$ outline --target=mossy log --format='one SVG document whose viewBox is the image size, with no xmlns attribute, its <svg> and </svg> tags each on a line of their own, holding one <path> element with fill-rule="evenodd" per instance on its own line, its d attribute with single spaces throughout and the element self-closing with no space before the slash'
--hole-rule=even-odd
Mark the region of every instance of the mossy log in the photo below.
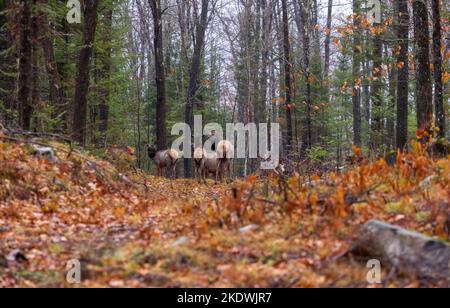
<svg viewBox="0 0 450 308">
<path fill-rule="evenodd" d="M 417 274 L 419 278 L 443 281 L 450 281 L 450 246 L 444 243 L 418 233 L 409 231 L 405 229 L 379 221 L 373 220 L 364 225 L 358 237 L 352 250 L 352 254 L 378 259 L 386 264 L 387 263 L 399 271 L 405 273 L 413 273 Z"/>
</svg>

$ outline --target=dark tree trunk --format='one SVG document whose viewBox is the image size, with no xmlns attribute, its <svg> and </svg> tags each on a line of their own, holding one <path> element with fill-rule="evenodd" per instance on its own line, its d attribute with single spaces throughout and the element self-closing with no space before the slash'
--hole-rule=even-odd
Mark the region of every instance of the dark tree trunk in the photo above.
<svg viewBox="0 0 450 308">
<path fill-rule="evenodd" d="M 310 74 L 311 70 L 310 65 L 310 34 L 308 30 L 309 21 L 308 20 L 308 14 L 304 4 L 302 0 L 298 0 L 299 17 L 297 21 L 297 27 L 299 32 L 302 39 L 303 51 L 303 62 L 302 60 L 303 69 L 302 69 L 305 79 L 306 86 L 305 97 L 306 104 L 307 110 L 306 114 L 305 123 L 302 132 L 302 140 L 300 152 L 300 158 L 304 161 L 307 157 L 308 150 L 312 148 L 312 102 L 311 91 Z"/>
<path fill-rule="evenodd" d="M 35 14 L 32 15 L 31 22 L 30 34 L 32 46 L 31 57 L 31 109 L 30 107 L 31 114 L 33 109 L 38 107 L 39 102 L 40 98 L 39 83 L 39 71 L 38 62 L 39 58 L 38 51 L 38 16 Z M 37 131 L 42 130 L 41 120 L 40 122 L 38 118 L 36 122 L 34 127 Z M 33 0 L 33 7 L 36 7 L 36 0 Z"/>
<path fill-rule="evenodd" d="M 364 101 L 364 117 L 367 124 L 369 124 L 371 119 L 371 111 L 370 92 L 370 86 L 369 82 L 365 81 L 363 85 Z M 363 70 L 364 72 L 368 72 L 370 66 L 369 61 L 369 59 L 365 59 L 367 60 L 363 60 Z"/>
<path fill-rule="evenodd" d="M 0 15 L 0 108 L 5 108 L 0 110 L 0 121 L 6 126 L 11 126 L 13 118 L 12 115 L 14 105 L 13 100 L 14 100 L 15 78 L 10 74 L 15 68 L 16 64 L 16 60 L 11 51 L 10 50 L 13 41 L 8 24 L 8 18 L 4 15 Z M 0 0 L 0 11 L 6 10 L 9 6 L 10 2 L 5 0 Z"/>
<path fill-rule="evenodd" d="M 77 73 L 76 78 L 73 123 L 73 140 L 84 146 L 86 142 L 87 105 L 88 103 L 88 93 L 90 81 L 90 66 L 92 54 L 97 22 L 97 11 L 99 0 L 86 0 L 84 3 L 84 15 L 83 36 L 82 40 L 83 46 L 80 52 L 77 67 Z"/>
<path fill-rule="evenodd" d="M 286 143 L 288 152 L 293 150 L 293 134 L 292 111 L 291 109 L 292 105 L 292 93 L 291 70 L 291 56 L 289 30 L 289 17 L 288 13 L 287 0 L 281 0 L 282 6 L 283 28 L 283 34 L 284 62 L 285 88 L 285 106 L 286 114 L 287 134 L 287 138 Z"/>
<path fill-rule="evenodd" d="M 61 35 L 63 42 L 61 49 L 61 57 L 57 58 L 55 56 L 56 64 L 56 71 L 59 75 L 60 83 L 59 81 L 60 89 L 61 103 L 55 111 L 56 115 L 60 120 L 57 130 L 66 134 L 70 133 L 69 128 L 74 123 L 70 123 L 73 110 L 73 99 L 71 95 L 71 81 L 73 77 L 70 68 L 71 62 L 69 49 L 72 36 L 73 38 L 73 27 L 68 22 L 65 15 L 60 19 L 60 23 L 54 25 L 54 30 Z M 68 2 L 64 0 L 58 0 L 59 5 L 64 5 Z"/>
<path fill-rule="evenodd" d="M 31 58 L 32 54 L 31 37 L 31 9 L 29 0 L 20 0 L 20 43 L 19 64 L 18 91 L 19 114 L 20 126 L 25 130 L 30 130 L 31 126 L 32 108 L 31 103 L 30 90 L 32 67 Z"/>
<path fill-rule="evenodd" d="M 268 6 L 267 0 L 261 0 L 262 22 L 262 32 L 261 36 L 262 46 L 262 60 L 261 64 L 260 87 L 260 93 L 258 105 L 258 112 L 256 118 L 259 123 L 264 123 L 266 120 L 267 109 L 266 106 L 267 100 L 268 78 L 269 58 L 271 31 L 271 26 L 272 22 L 271 17 L 271 8 L 269 4 Z"/>
<path fill-rule="evenodd" d="M 49 91 L 50 101 L 54 107 L 58 110 L 62 109 L 63 101 L 63 90 L 61 85 L 61 81 L 59 73 L 57 69 L 57 64 L 55 58 L 55 53 L 52 38 L 51 28 L 49 27 L 47 18 L 43 15 L 39 15 L 37 20 L 38 28 L 40 31 L 39 35 L 41 44 L 43 49 L 44 57 L 49 84 Z M 48 1 L 40 1 L 45 3 Z"/>
<path fill-rule="evenodd" d="M 389 80 L 389 107 L 388 107 L 391 112 L 387 115 L 386 125 L 387 133 L 386 143 L 389 149 L 394 149 L 396 145 L 395 144 L 395 128 L 394 113 L 396 109 L 396 104 L 397 80 L 397 65 L 393 65 L 388 68 Z M 387 47 L 385 47 L 385 52 L 387 57 L 389 57 L 389 51 Z M 394 54 L 395 51 L 392 52 L 392 57 L 395 58 Z"/>
<path fill-rule="evenodd" d="M 192 129 L 194 125 L 194 105 L 197 92 L 200 75 L 201 63 L 204 49 L 206 29 L 208 22 L 208 14 L 209 0 L 202 0 L 201 14 L 200 19 L 195 21 L 196 25 L 194 48 L 190 70 L 188 93 L 185 110 L 185 122 Z M 184 159 L 184 167 L 185 177 L 189 179 L 192 175 L 191 159 Z"/>
<path fill-rule="evenodd" d="M 406 147 L 408 139 L 408 104 L 409 88 L 408 84 L 409 78 L 409 65 L 408 50 L 409 46 L 408 42 L 409 38 L 409 19 L 408 0 L 397 0 L 396 5 L 397 5 L 398 19 L 397 34 L 399 42 L 400 50 L 397 57 L 397 63 L 398 67 L 397 74 L 397 120 L 396 143 L 397 149 L 403 149 Z"/>
<path fill-rule="evenodd" d="M 430 37 L 428 29 L 429 23 L 427 5 L 421 0 L 415 0 L 413 5 L 414 11 L 414 32 L 416 48 L 416 71 L 417 91 L 416 95 L 417 105 L 417 111 L 418 129 L 429 131 L 431 128 L 433 117 L 432 86 L 431 85 L 430 56 L 430 47 L 429 43 Z"/>
<path fill-rule="evenodd" d="M 152 10 L 154 26 L 154 37 L 155 75 L 157 91 L 156 112 L 156 144 L 158 149 L 162 150 L 166 148 L 166 99 L 165 76 L 164 62 L 163 39 L 163 30 L 162 15 L 161 0 L 148 0 Z"/>
<path fill-rule="evenodd" d="M 353 107 L 353 113 L 354 145 L 360 147 L 362 146 L 361 133 L 361 82 L 360 78 L 361 72 L 361 42 L 360 31 L 361 5 L 359 0 L 353 0 L 353 10 L 354 18 L 353 22 L 355 30 L 354 34 L 353 45 L 353 58 L 352 75 L 354 80 L 353 87 L 352 99 Z"/>
<path fill-rule="evenodd" d="M 433 46 L 434 68 L 435 89 L 435 93 L 434 102 L 436 114 L 436 125 L 439 129 L 438 137 L 444 138 L 446 134 L 446 119 L 444 101 L 443 73 L 442 45 L 441 28 L 440 0 L 432 0 L 433 24 Z"/>
<path fill-rule="evenodd" d="M 330 61 L 331 47 L 330 49 L 331 41 L 331 34 L 332 20 L 333 4 L 333 0 L 329 0 L 328 2 L 327 23 L 327 32 L 325 40 L 325 57 L 324 72 L 324 76 L 325 80 L 327 80 L 329 76 L 330 66 Z"/>
<path fill-rule="evenodd" d="M 371 146 L 372 150 L 376 150 L 382 143 L 383 135 L 383 117 L 382 110 L 383 104 L 382 81 L 382 67 L 383 45 L 381 34 L 375 33 L 373 39 L 373 70 L 372 91 L 371 95 L 373 104 L 372 107 L 372 123 Z M 376 23 L 373 27 L 377 28 L 381 27 L 381 24 Z"/>
</svg>

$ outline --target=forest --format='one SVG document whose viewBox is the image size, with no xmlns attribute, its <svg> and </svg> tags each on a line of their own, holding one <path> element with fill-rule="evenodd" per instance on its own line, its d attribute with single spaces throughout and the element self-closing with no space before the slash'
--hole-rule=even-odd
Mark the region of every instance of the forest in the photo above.
<svg viewBox="0 0 450 308">
<path fill-rule="evenodd" d="M 443 0 L 0 0 L 0 287 L 161 287 L 179 288 L 450 287 L 450 2 Z M 182 132 L 184 144 L 176 148 Z"/>
</svg>

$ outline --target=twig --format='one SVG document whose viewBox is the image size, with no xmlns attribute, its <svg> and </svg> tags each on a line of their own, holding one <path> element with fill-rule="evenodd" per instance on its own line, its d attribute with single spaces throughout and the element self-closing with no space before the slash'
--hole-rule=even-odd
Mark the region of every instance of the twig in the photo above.
<svg viewBox="0 0 450 308">
<path fill-rule="evenodd" d="M 67 142 L 72 144 L 73 140 L 66 136 L 61 135 L 52 133 L 40 132 L 33 132 L 14 130 L 6 130 L 6 134 L 11 135 L 15 135 L 34 136 L 40 136 L 49 137 L 62 140 Z"/>
<path fill-rule="evenodd" d="M 242 211 L 241 216 L 242 217 L 244 217 L 245 214 L 247 209 L 250 204 L 251 200 L 253 199 L 255 187 L 255 185 L 254 183 L 249 193 L 249 196 L 246 202 L 245 206 Z"/>
<path fill-rule="evenodd" d="M 269 200 L 261 198 L 254 198 L 255 201 L 266 203 L 273 205 L 276 205 L 277 203 L 271 200 Z"/>
</svg>

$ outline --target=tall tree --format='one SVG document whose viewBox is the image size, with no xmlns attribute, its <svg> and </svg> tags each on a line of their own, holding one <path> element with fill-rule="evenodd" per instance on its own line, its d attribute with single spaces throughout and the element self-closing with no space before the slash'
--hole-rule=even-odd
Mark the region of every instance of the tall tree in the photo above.
<svg viewBox="0 0 450 308">
<path fill-rule="evenodd" d="M 204 52 L 205 36 L 209 19 L 209 8 L 210 0 L 202 0 L 200 18 L 194 4 L 194 13 L 197 17 L 194 21 L 195 25 L 194 46 L 194 50 L 191 63 L 189 77 L 188 97 L 187 97 L 185 109 L 185 121 L 192 129 L 194 124 L 194 105 L 199 84 L 200 73 L 202 57 Z M 191 159 L 184 159 L 184 168 L 185 176 L 189 178 L 192 176 Z"/>
<path fill-rule="evenodd" d="M 360 33 L 361 13 L 361 5 L 360 0 L 353 0 L 353 24 L 354 28 L 353 47 L 353 64 L 352 68 L 353 88 L 352 98 L 353 108 L 353 122 L 354 138 L 353 143 L 360 148 L 362 144 L 361 135 L 361 81 L 360 77 L 361 73 L 361 52 L 362 50 Z"/>
<path fill-rule="evenodd" d="M 270 41 L 272 33 L 272 6 L 270 1 L 265 0 L 261 0 L 261 9 L 262 13 L 261 20 L 262 26 L 261 39 L 262 43 L 261 58 L 262 58 L 261 62 L 260 87 L 260 91 L 257 116 L 256 117 L 258 122 L 265 122 L 267 110 L 266 105 L 267 101 L 268 79 L 268 73 L 270 57 L 270 51 L 271 43 Z"/>
<path fill-rule="evenodd" d="M 433 46 L 434 68 L 435 89 L 435 93 L 434 102 L 436 114 L 436 125 L 439 129 L 438 136 L 444 138 L 446 134 L 446 119 L 444 103 L 443 71 L 442 46 L 441 27 L 440 0 L 432 0 L 433 24 Z"/>
<path fill-rule="evenodd" d="M 103 13 L 104 28 L 102 35 L 102 40 L 106 46 L 104 53 L 100 57 L 99 78 L 105 82 L 99 91 L 98 118 L 99 116 L 98 130 L 100 134 L 100 140 L 98 140 L 102 145 L 106 145 L 106 140 L 108 128 L 109 115 L 110 81 L 112 65 L 112 48 L 111 44 L 113 11 L 112 7 L 107 7 Z"/>
<path fill-rule="evenodd" d="M 155 75 L 157 92 L 156 111 L 156 144 L 159 150 L 165 149 L 166 145 L 166 92 L 165 77 L 163 41 L 163 32 L 162 9 L 160 0 L 148 0 L 151 7 L 153 17 L 154 29 L 154 46 L 155 68 Z"/>
<path fill-rule="evenodd" d="M 52 29 L 49 27 L 47 18 L 44 14 L 40 14 L 37 18 L 37 23 L 39 31 L 39 39 L 42 46 L 49 84 L 49 94 L 50 100 L 52 104 L 56 110 L 61 110 L 63 103 L 63 95 L 61 81 L 59 73 L 57 69 L 57 64 L 55 58 L 55 54 L 53 40 Z M 43 4 L 47 4 L 47 0 L 40 0 L 39 2 Z"/>
<path fill-rule="evenodd" d="M 382 67 L 383 48 L 382 33 L 382 25 L 381 18 L 382 14 L 379 12 L 375 12 L 375 14 L 380 14 L 379 19 L 375 17 L 375 21 L 373 27 L 373 76 L 371 89 L 372 89 L 371 97 L 373 102 L 372 109 L 372 123 L 371 146 L 373 150 L 377 149 L 381 144 L 383 135 L 383 116 L 382 112 L 383 104 L 383 96 Z"/>
<path fill-rule="evenodd" d="M 286 136 L 287 138 L 286 143 L 288 151 L 293 150 L 293 134 L 292 111 L 292 83 L 291 79 L 292 75 L 291 62 L 291 50 L 290 41 L 289 20 L 287 0 L 281 0 L 282 7 L 283 29 L 284 66 L 285 96 L 286 123 L 287 127 L 287 132 Z"/>
<path fill-rule="evenodd" d="M 333 0 L 328 0 L 327 21 L 326 29 L 325 48 L 325 54 L 324 75 L 324 79 L 328 79 L 329 75 L 330 67 L 331 45 L 331 30 L 332 24 L 333 4 Z"/>
<path fill-rule="evenodd" d="M 409 59 L 408 55 L 409 41 L 409 19 L 408 0 L 396 0 L 397 12 L 398 12 L 397 25 L 397 35 L 399 43 L 398 47 L 397 60 L 397 119 L 396 142 L 397 148 L 404 149 L 407 143 L 408 137 L 408 106 L 409 84 Z"/>
<path fill-rule="evenodd" d="M 73 118 L 73 140 L 84 146 L 86 142 L 87 107 L 88 101 L 88 93 L 90 82 L 90 67 L 97 22 L 97 12 L 99 0 L 85 0 L 83 11 L 84 20 L 82 38 L 82 47 L 80 51 L 78 59 L 75 89 L 74 111 Z"/>
<path fill-rule="evenodd" d="M 32 57 L 31 34 L 31 9 L 29 0 L 20 0 L 20 40 L 19 63 L 18 92 L 19 114 L 19 118 L 21 127 L 26 130 L 31 130 L 31 123 L 32 111 L 30 90 L 32 66 L 31 57 Z"/>
<path fill-rule="evenodd" d="M 310 23 L 308 19 L 308 13 L 307 9 L 310 5 L 310 0 L 298 0 L 298 2 L 293 4 L 297 5 L 298 12 L 298 18 L 296 18 L 297 27 L 300 37 L 302 40 L 303 53 L 302 66 L 302 72 L 304 76 L 306 87 L 304 94 L 306 105 L 306 116 L 304 126 L 302 132 L 302 140 L 300 152 L 300 156 L 302 160 L 306 159 L 308 150 L 312 148 L 312 94 L 310 78 L 311 78 L 310 51 L 310 35 L 309 30 Z"/>
<path fill-rule="evenodd" d="M 34 109 L 37 108 L 40 100 L 39 77 L 39 70 L 38 63 L 39 59 L 38 48 L 39 47 L 38 40 L 38 25 L 37 21 L 38 17 L 37 8 L 37 0 L 32 0 L 32 13 L 30 28 L 30 37 L 32 45 L 31 52 L 31 92 L 29 112 L 31 117 Z M 42 130 L 41 121 L 36 121 L 34 129 L 38 130 Z M 30 120 L 30 127 L 31 125 L 31 118 Z"/>
<path fill-rule="evenodd" d="M 0 120 L 4 125 L 9 126 L 13 120 L 12 113 L 14 105 L 13 101 L 14 101 L 15 78 L 11 72 L 14 71 L 16 64 L 16 60 L 11 50 L 13 46 L 13 41 L 6 14 L 0 14 L 0 113 Z M 6 9 L 9 8 L 10 2 L 9 0 L 0 0 L 0 12 L 5 12 Z"/>
<path fill-rule="evenodd" d="M 432 124 L 433 118 L 432 86 L 431 83 L 430 58 L 430 46 L 429 23 L 427 5 L 423 0 L 414 0 L 413 4 L 414 16 L 414 36 L 416 55 L 416 95 L 418 128 L 424 130 L 429 130 Z"/>
</svg>

